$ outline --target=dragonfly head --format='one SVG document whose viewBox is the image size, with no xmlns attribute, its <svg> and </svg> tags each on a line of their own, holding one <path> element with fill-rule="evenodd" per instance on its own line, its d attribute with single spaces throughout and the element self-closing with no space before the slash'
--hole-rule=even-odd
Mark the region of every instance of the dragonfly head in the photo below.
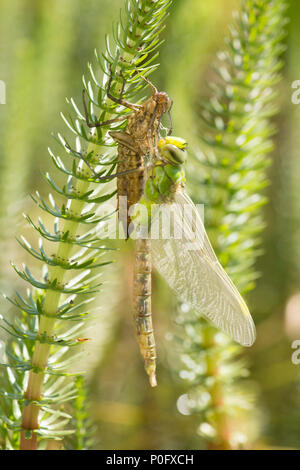
<svg viewBox="0 0 300 470">
<path fill-rule="evenodd" d="M 169 136 L 159 140 L 158 144 L 162 157 L 166 160 L 171 164 L 176 165 L 182 165 L 186 162 L 187 156 L 185 150 L 187 146 L 187 142 L 183 139 L 178 137 Z"/>
<path fill-rule="evenodd" d="M 167 112 L 171 107 L 172 103 L 172 101 L 167 94 L 168 93 L 162 92 L 158 92 L 156 98 L 158 104 L 161 108 L 163 113 Z"/>
</svg>

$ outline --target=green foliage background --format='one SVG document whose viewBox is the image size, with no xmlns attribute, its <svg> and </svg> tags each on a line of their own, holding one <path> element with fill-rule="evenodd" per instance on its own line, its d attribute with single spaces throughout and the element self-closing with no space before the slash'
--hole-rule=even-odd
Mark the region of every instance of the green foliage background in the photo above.
<svg viewBox="0 0 300 470">
<path fill-rule="evenodd" d="M 50 163 L 47 148 L 51 142 L 51 133 L 59 131 L 62 125 L 58 113 L 68 110 L 64 98 L 73 96 L 77 104 L 81 102 L 81 77 L 88 61 L 93 61 L 93 49 L 104 50 L 104 34 L 111 31 L 111 21 L 117 21 L 123 0 L 0 0 L 0 79 L 7 83 L 7 105 L 0 105 L 0 286 L 7 294 L 19 282 L 9 266 L 10 258 L 18 263 L 24 259 L 13 236 L 27 231 L 21 219 L 22 211 L 34 213 L 35 208 L 27 195 L 38 189 L 44 194 L 48 191 L 39 171 L 48 169 Z M 255 388 L 257 417 L 255 447 L 287 447 L 300 448 L 299 437 L 300 408 L 299 389 L 300 368 L 291 363 L 291 341 L 300 336 L 300 298 L 295 296 L 300 290 L 299 275 L 300 271 L 299 150 L 300 106 L 291 105 L 292 81 L 300 79 L 300 6 L 298 0 L 290 0 L 288 12 L 289 22 L 283 79 L 278 85 L 277 103 L 281 111 L 273 121 L 279 130 L 275 137 L 275 149 L 272 153 L 273 166 L 267 171 L 271 183 L 266 192 L 270 202 L 264 209 L 266 227 L 263 233 L 263 254 L 256 263 L 260 275 L 256 288 L 250 295 L 249 305 L 258 328 L 258 340 L 252 349 L 243 352 L 251 364 L 251 387 Z M 89 379 L 89 406 L 95 419 L 97 447 L 111 449 L 171 449 L 198 448 L 203 444 L 197 432 L 199 421 L 196 415 L 187 416 L 178 412 L 176 401 L 187 390 L 176 374 L 173 355 L 169 350 L 175 344 L 165 338 L 174 328 L 175 299 L 158 278 L 154 279 L 154 318 L 159 356 L 158 389 L 150 390 L 139 355 L 131 323 L 130 300 L 128 296 L 130 269 L 130 249 L 126 245 L 118 255 L 118 269 L 112 270 L 108 282 L 99 298 L 101 309 L 97 329 L 93 329 L 92 338 L 84 363 Z M 171 8 L 160 57 L 161 67 L 151 78 L 157 87 L 167 91 L 174 101 L 173 116 L 175 126 L 174 134 L 186 137 L 192 148 L 198 141 L 200 104 L 208 93 L 211 65 L 227 33 L 232 11 L 240 6 L 237 0 L 216 0 L 209 2 L 190 0 L 175 0 Z M 292 306 L 296 313 L 287 318 L 287 305 Z M 1 312 L 7 312 L 7 305 L 0 301 Z"/>
</svg>

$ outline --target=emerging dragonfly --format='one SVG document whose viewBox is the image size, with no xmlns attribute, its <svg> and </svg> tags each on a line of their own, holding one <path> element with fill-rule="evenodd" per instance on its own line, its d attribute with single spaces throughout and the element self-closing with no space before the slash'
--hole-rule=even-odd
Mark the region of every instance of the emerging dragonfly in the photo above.
<svg viewBox="0 0 300 470">
<path fill-rule="evenodd" d="M 160 140 L 158 145 L 159 157 L 155 162 L 154 168 L 150 172 L 140 204 L 146 207 L 146 212 L 138 208 L 137 220 L 141 226 L 146 225 L 150 231 L 153 264 L 182 301 L 190 305 L 196 312 L 203 316 L 243 346 L 251 346 L 255 340 L 255 328 L 252 318 L 244 301 L 218 260 L 210 243 L 200 216 L 194 204 L 184 190 L 185 178 L 183 167 L 186 161 L 185 142 L 180 138 L 169 136 Z M 167 223 L 157 232 L 158 217 L 162 203 L 167 207 L 167 217 L 162 219 Z M 172 232 L 169 226 L 170 214 L 172 218 Z M 151 226 L 156 225 L 156 231 L 151 231 Z M 142 237 L 146 231 L 141 230 Z M 147 213 L 148 221 L 144 220 Z"/>
<path fill-rule="evenodd" d="M 127 220 L 122 220 L 127 236 L 133 231 L 136 239 L 136 251 L 133 292 L 134 296 L 133 316 L 140 350 L 145 362 L 145 368 L 152 386 L 156 386 L 156 353 L 151 310 L 151 256 L 154 265 L 181 300 L 190 305 L 195 311 L 209 320 L 243 346 L 251 346 L 255 339 L 255 327 L 246 304 L 219 262 L 211 246 L 198 211 L 184 190 L 185 182 L 184 166 L 186 159 L 186 143 L 183 139 L 171 136 L 162 137 L 160 131 L 162 115 L 170 110 L 171 101 L 165 92 L 159 92 L 148 80 L 145 79 L 152 89 L 152 96 L 142 104 L 136 105 L 127 102 L 122 98 L 123 86 L 119 99 L 110 94 L 111 80 L 109 81 L 107 95 L 112 100 L 132 110 L 125 132 L 110 131 L 110 135 L 118 142 L 119 163 L 117 173 L 100 179 L 118 178 L 118 200 L 123 196 L 127 196 Z M 172 233 L 167 229 L 167 237 L 163 226 L 161 236 L 152 236 L 152 229 L 159 221 L 159 213 L 162 206 L 169 208 L 172 218 Z M 92 128 L 106 123 L 90 123 L 87 110 L 85 105 L 87 123 Z"/>
<path fill-rule="evenodd" d="M 141 198 L 144 192 L 147 169 L 154 161 L 160 137 L 161 120 L 163 115 L 171 110 L 172 103 L 166 92 L 158 92 L 154 85 L 144 77 L 140 77 L 150 86 L 153 95 L 141 104 L 131 104 L 123 98 L 126 83 L 121 71 L 120 75 L 123 80 L 123 85 L 118 98 L 111 94 L 112 76 L 112 70 L 107 87 L 107 97 L 114 102 L 131 110 L 132 114 L 103 122 L 91 122 L 83 93 L 83 100 L 87 125 L 92 128 L 108 125 L 116 121 L 128 119 L 126 131 L 109 131 L 110 136 L 118 143 L 118 160 L 117 173 L 104 177 L 98 177 L 83 155 L 80 155 L 94 173 L 97 178 L 104 181 L 117 177 L 117 194 L 119 214 L 119 219 L 123 227 L 127 239 L 132 229 L 132 219 L 130 215 L 131 211 Z M 145 363 L 145 368 L 148 374 L 152 386 L 156 386 L 156 348 L 152 324 L 151 301 L 151 273 L 150 240 L 144 239 L 137 239 L 135 245 L 135 259 L 133 289 L 133 314 L 135 329 L 141 353 Z"/>
</svg>

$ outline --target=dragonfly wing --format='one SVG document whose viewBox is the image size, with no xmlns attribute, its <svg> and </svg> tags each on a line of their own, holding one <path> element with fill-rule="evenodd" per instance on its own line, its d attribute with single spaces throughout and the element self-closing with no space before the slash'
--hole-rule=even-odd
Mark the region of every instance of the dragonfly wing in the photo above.
<svg viewBox="0 0 300 470">
<path fill-rule="evenodd" d="M 251 346 L 255 340 L 255 326 L 246 304 L 218 260 L 210 243 L 200 216 L 195 206 L 189 197 L 183 191 L 175 194 L 174 203 L 169 205 L 172 214 L 173 228 L 172 234 L 166 233 L 162 223 L 160 238 L 156 239 L 151 235 L 152 254 L 154 266 L 182 301 L 186 302 L 199 314 L 203 316 L 243 346 Z M 153 222 L 158 216 L 154 216 Z"/>
</svg>

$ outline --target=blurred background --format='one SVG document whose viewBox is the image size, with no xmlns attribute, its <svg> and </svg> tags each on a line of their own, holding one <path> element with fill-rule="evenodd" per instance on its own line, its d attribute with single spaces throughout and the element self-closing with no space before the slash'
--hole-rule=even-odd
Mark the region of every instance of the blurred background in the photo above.
<svg viewBox="0 0 300 470">
<path fill-rule="evenodd" d="M 54 144 L 51 135 L 63 129 L 64 135 L 69 135 L 58 113 L 69 110 L 65 97 L 74 97 L 77 103 L 81 103 L 82 77 L 88 61 L 95 62 L 93 50 L 103 51 L 105 33 L 110 33 L 112 21 L 117 21 L 122 0 L 0 0 L 0 79 L 6 83 L 6 104 L 0 107 L 0 289 L 8 294 L 20 284 L 9 264 L 12 259 L 17 263 L 23 261 L 24 253 L 13 238 L 21 232 L 30 238 L 29 231 L 21 215 L 28 212 L 34 219 L 39 213 L 28 195 L 38 190 L 46 196 L 48 188 L 40 173 L 46 171 L 56 174 L 46 149 Z M 300 212 L 299 208 L 300 166 L 300 106 L 291 104 L 292 82 L 300 79 L 300 3 L 296 0 L 290 0 L 288 32 L 282 79 L 278 86 L 278 104 L 280 111 L 274 120 L 278 130 L 274 139 L 273 164 L 269 170 L 270 185 L 266 191 L 270 203 L 264 207 L 265 227 L 262 239 L 263 254 L 258 260 L 257 269 L 260 274 L 256 288 L 247 299 L 258 329 L 258 338 L 251 350 L 244 350 L 244 356 L 249 360 L 252 385 L 256 390 L 260 429 L 254 444 L 260 448 L 300 448 L 300 366 L 292 363 L 292 340 L 300 338 Z M 117 262 L 105 276 L 110 285 L 100 293 L 94 308 L 100 308 L 97 327 L 91 334 L 93 346 L 87 353 L 84 367 L 88 371 L 89 387 L 89 405 L 96 423 L 98 447 L 108 449 L 189 449 L 202 447 L 198 433 L 199 419 L 184 412 L 180 399 L 187 389 L 176 373 L 169 335 L 174 329 L 174 310 L 176 302 L 166 285 L 155 276 L 153 306 L 154 320 L 159 357 L 158 366 L 159 388 L 150 389 L 139 354 L 131 322 L 129 290 L 131 248 L 129 243 L 116 254 Z M 240 7 L 237 0 L 214 0 L 210 2 L 190 0 L 175 0 L 171 9 L 160 55 L 161 68 L 151 76 L 157 88 L 167 91 L 174 101 L 174 134 L 184 136 L 192 145 L 197 145 L 197 115 L 201 100 L 208 93 L 207 81 L 217 50 L 222 49 L 234 9 Z M 7 314 L 8 304 L 1 300 L 0 311 Z"/>
</svg>

